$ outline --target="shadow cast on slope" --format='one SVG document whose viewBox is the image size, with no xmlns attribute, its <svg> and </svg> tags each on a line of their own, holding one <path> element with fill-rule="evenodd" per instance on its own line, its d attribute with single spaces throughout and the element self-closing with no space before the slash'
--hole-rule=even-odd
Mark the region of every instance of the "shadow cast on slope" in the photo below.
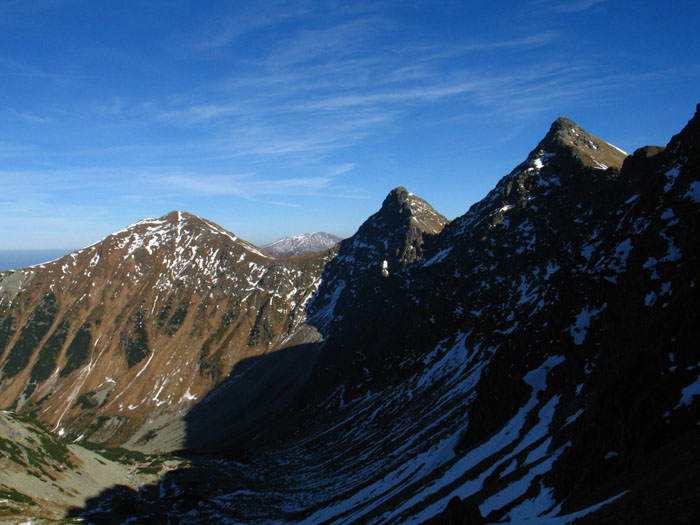
<svg viewBox="0 0 700 525">
<path fill-rule="evenodd" d="M 257 431 L 273 432 L 276 417 L 289 406 L 295 395 L 308 379 L 322 343 L 308 343 L 286 348 L 244 360 L 237 364 L 227 380 L 191 408 L 185 418 L 187 429 L 186 443 L 184 452 L 188 454 L 226 454 L 231 446 L 239 446 L 247 441 Z"/>
<path fill-rule="evenodd" d="M 267 448 L 298 429 L 306 412 L 303 407 L 327 398 L 337 383 L 362 383 L 365 378 L 364 366 L 376 367 L 386 359 L 387 349 L 408 345 L 409 333 L 393 333 L 387 326 L 413 326 L 417 323 L 416 308 L 403 294 L 400 274 L 386 278 L 381 275 L 381 256 L 372 270 L 362 274 L 362 283 L 353 282 L 349 285 L 358 294 L 346 294 L 339 300 L 337 275 L 342 273 L 339 258 L 326 264 L 321 277 L 321 284 L 312 296 L 307 311 L 307 327 L 318 332 L 329 332 L 326 314 L 334 316 L 333 330 L 343 332 L 341 337 L 330 336 L 326 341 L 294 345 L 240 361 L 222 383 L 190 408 L 184 418 L 186 427 L 184 447 L 176 453 L 187 460 L 187 464 L 164 474 L 157 483 L 145 485 L 136 490 L 122 485 L 113 486 L 87 501 L 83 507 L 70 509 L 67 518 L 83 517 L 90 523 L 122 523 L 137 516 L 137 523 L 179 523 L 181 517 L 192 511 L 192 521 L 203 514 L 210 518 L 240 522 L 255 518 L 297 520 L 304 516 L 267 508 L 265 516 L 247 492 L 269 490 L 268 481 L 280 481 L 273 478 L 283 465 L 267 454 Z M 344 240 L 339 250 L 339 256 L 354 249 L 351 241 Z M 236 494 L 235 508 L 223 497 L 214 497 L 223 493 Z M 400 300 L 387 301 L 387 297 L 404 297 Z M 336 315 L 333 308 L 342 310 L 343 315 Z M 393 380 L 384 376 L 383 381 Z"/>
<path fill-rule="evenodd" d="M 291 404 L 295 394 L 307 381 L 319 350 L 321 343 L 308 343 L 286 348 L 239 361 L 225 381 L 190 408 L 184 419 L 186 423 L 185 447 L 175 453 L 186 460 L 185 465 L 165 473 L 157 483 L 144 485 L 137 490 L 120 484 L 110 487 L 87 501 L 83 507 L 70 508 L 66 518 L 84 517 L 89 523 L 122 523 L 138 516 L 137 523 L 177 523 L 181 514 L 201 510 L 200 502 L 210 497 L 223 488 L 232 491 L 247 489 L 247 481 L 242 474 L 227 467 L 230 461 L 245 465 L 252 455 L 249 447 L 256 447 L 256 435 L 264 434 L 267 441 L 282 431 L 277 426 L 278 416 Z M 265 459 L 256 458 L 256 467 L 264 470 L 258 473 L 264 478 Z"/>
</svg>

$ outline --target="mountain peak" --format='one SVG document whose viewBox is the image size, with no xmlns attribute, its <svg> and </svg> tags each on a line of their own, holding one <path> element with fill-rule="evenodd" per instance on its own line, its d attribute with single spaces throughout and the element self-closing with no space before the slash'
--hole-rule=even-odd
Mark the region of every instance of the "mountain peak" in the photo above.
<svg viewBox="0 0 700 525">
<path fill-rule="evenodd" d="M 159 218 L 162 220 L 166 220 L 169 222 L 176 223 L 184 219 L 189 218 L 190 214 L 186 212 L 181 211 L 177 210 L 174 210 Z"/>
<path fill-rule="evenodd" d="M 560 116 L 551 124 L 550 129 L 545 138 L 549 137 L 556 138 L 571 138 L 572 135 L 577 136 L 581 134 L 588 134 L 586 131 L 566 116 Z"/>
<path fill-rule="evenodd" d="M 398 218 L 406 221 L 410 221 L 412 226 L 417 228 L 423 232 L 434 234 L 439 233 L 449 221 L 441 214 L 434 209 L 428 202 L 412 193 L 407 190 L 404 187 L 400 186 L 391 190 L 383 202 L 382 206 L 378 213 L 383 216 L 389 218 Z"/>
<path fill-rule="evenodd" d="M 386 198 L 388 199 L 391 198 L 406 198 L 411 194 L 406 188 L 402 186 L 398 186 L 390 191 Z"/>
<path fill-rule="evenodd" d="M 553 123 L 551 127 L 554 129 L 565 128 L 570 128 L 574 127 L 580 129 L 578 125 L 567 117 L 562 115 L 557 118 Z"/>
<path fill-rule="evenodd" d="M 194 221 L 199 221 L 203 223 L 210 222 L 196 215 L 192 214 L 188 212 L 178 210 L 174 210 L 156 219 L 158 220 L 167 222 L 175 225 L 179 223 Z"/>
<path fill-rule="evenodd" d="M 434 235 L 440 232 L 449 222 L 446 218 L 435 210 L 428 202 L 399 186 L 389 192 L 380 209 L 367 220 L 346 245 L 381 247 L 380 251 L 386 254 L 387 258 L 392 259 L 404 266 L 422 257 L 423 234 Z"/>
<path fill-rule="evenodd" d="M 413 195 L 409 192 L 402 186 L 398 186 L 390 191 L 387 195 L 382 204 L 382 209 L 400 209 L 405 207 L 409 200 Z"/>
<path fill-rule="evenodd" d="M 178 210 L 173 210 L 162 217 L 162 218 L 170 221 L 174 221 L 179 220 L 181 216 L 184 212 L 182 212 Z"/>
<path fill-rule="evenodd" d="M 183 268 L 192 264 L 194 258 L 201 256 L 205 259 L 214 259 L 219 255 L 216 247 L 227 246 L 231 249 L 238 250 L 260 257 L 269 258 L 269 256 L 252 244 L 240 238 L 214 222 L 186 212 L 174 211 L 160 217 L 143 219 L 107 237 L 93 246 L 100 246 L 108 252 L 120 253 L 122 258 L 136 258 L 139 264 L 157 265 L 156 260 L 172 268 L 179 267 Z"/>
<path fill-rule="evenodd" d="M 330 248 L 340 242 L 342 238 L 332 234 L 324 232 L 313 232 L 283 238 L 271 243 L 261 246 L 266 252 L 278 258 L 290 257 L 323 250 Z"/>
<path fill-rule="evenodd" d="M 552 123 L 549 131 L 530 156 L 538 156 L 543 152 L 554 154 L 560 153 L 567 157 L 572 157 L 586 166 L 598 169 L 606 169 L 610 167 L 620 168 L 627 155 L 627 153 L 595 136 L 589 133 L 565 116 L 561 116 Z"/>
</svg>

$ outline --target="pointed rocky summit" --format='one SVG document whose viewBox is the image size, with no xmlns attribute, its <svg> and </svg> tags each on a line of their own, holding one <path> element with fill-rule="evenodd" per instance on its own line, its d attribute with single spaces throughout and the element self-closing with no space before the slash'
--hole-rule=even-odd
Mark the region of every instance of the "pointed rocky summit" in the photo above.
<svg viewBox="0 0 700 525">
<path fill-rule="evenodd" d="M 423 258 L 422 247 L 424 234 L 433 235 L 438 234 L 449 221 L 442 215 L 435 210 L 424 200 L 407 191 L 404 187 L 397 187 L 390 192 L 385 199 L 380 210 L 373 215 L 361 226 L 356 234 L 351 238 L 353 246 L 366 245 L 373 246 L 376 253 L 380 253 L 390 262 L 397 262 L 404 266 Z"/>
<path fill-rule="evenodd" d="M 550 153 L 561 153 L 566 152 L 587 166 L 599 169 L 606 169 L 610 167 L 620 168 L 627 154 L 618 148 L 587 132 L 567 118 L 562 116 L 555 121 L 547 134 L 536 149 Z"/>
</svg>

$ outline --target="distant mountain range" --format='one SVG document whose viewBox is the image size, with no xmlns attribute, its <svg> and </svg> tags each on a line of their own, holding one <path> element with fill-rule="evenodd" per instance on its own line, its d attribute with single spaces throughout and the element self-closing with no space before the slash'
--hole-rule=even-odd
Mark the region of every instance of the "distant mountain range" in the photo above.
<svg viewBox="0 0 700 525">
<path fill-rule="evenodd" d="M 263 246 L 262 247 L 266 252 L 278 258 L 291 257 L 323 250 L 330 248 L 339 243 L 343 239 L 335 235 L 323 232 L 318 232 L 314 233 L 303 234 L 284 238 Z"/>
<path fill-rule="evenodd" d="M 464 523 L 692 523 L 700 521 L 700 359 L 696 313 L 700 306 L 700 107 L 690 123 L 664 147 L 646 146 L 629 155 L 560 117 L 532 152 L 483 199 L 451 223 L 425 201 L 401 187 L 391 190 L 379 209 L 351 237 L 323 250 L 292 257 L 250 244 L 210 221 L 181 212 L 139 222 L 89 247 L 40 266 L 0 273 L 0 405 L 8 410 L 0 419 L 0 480 L 0 517 L 79 517 L 92 521 L 121 522 L 136 516 L 145 522 Z M 153 478 L 123 478 L 123 469 L 107 463 L 99 494 L 74 480 L 100 458 L 73 459 L 81 444 L 108 459 L 128 457 L 127 472 Z M 74 498 L 51 502 L 51 492 L 69 486 Z"/>
</svg>

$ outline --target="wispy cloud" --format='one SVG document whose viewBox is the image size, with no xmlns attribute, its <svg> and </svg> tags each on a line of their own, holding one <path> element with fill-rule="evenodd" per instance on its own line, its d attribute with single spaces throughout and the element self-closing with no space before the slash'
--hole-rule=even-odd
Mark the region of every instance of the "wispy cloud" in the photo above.
<svg viewBox="0 0 700 525">
<path fill-rule="evenodd" d="M 23 0 L 3 0 L 0 4 L 0 24 L 5 23 L 11 23 L 22 17 L 34 16 L 38 13 L 68 6 L 75 3 L 80 0 L 36 0 L 31 2 L 27 2 Z"/>
<path fill-rule="evenodd" d="M 298 209 L 303 209 L 303 206 L 299 204 L 294 203 L 277 201 L 267 200 L 261 201 L 263 200 L 256 199 L 256 201 L 264 203 L 282 207 Z"/>
<path fill-rule="evenodd" d="M 577 12 L 584 11 L 590 8 L 601 4 L 607 0 L 580 0 L 574 2 L 564 3 L 555 7 L 554 9 L 561 12 Z"/>
<path fill-rule="evenodd" d="M 309 176 L 265 177 L 255 173 L 219 174 L 204 174 L 196 172 L 173 172 L 167 168 L 138 168 L 123 170 L 108 168 L 40 171 L 0 171 L 0 178 L 3 182 L 2 212 L 5 219 L 0 229 L 14 228 L 15 218 L 24 218 L 42 225 L 41 230 L 54 231 L 57 223 L 51 227 L 49 217 L 61 216 L 92 224 L 92 229 L 96 228 L 109 207 L 121 203 L 151 209 L 156 202 L 179 202 L 198 198 L 233 197 L 260 204 L 299 209 L 304 206 L 292 200 L 297 197 L 309 197 L 323 195 L 349 199 L 368 198 L 359 190 L 347 191 L 344 183 L 336 184 L 337 180 L 354 169 L 351 162 L 328 167 L 325 172 Z M 71 203 L 66 195 L 90 195 L 82 204 Z M 32 185 L 26 184 L 27 179 L 35 181 Z M 139 193 L 133 192 L 138 185 Z"/>
<path fill-rule="evenodd" d="M 497 40 L 485 40 L 478 42 L 469 43 L 461 46 L 456 46 L 456 50 L 463 52 L 472 52 L 511 49 L 516 49 L 519 51 L 536 48 L 550 44 L 555 40 L 560 37 L 560 32 L 552 30 L 546 30 L 537 33 L 516 38 Z"/>
<path fill-rule="evenodd" d="M 251 199 L 267 196 L 280 195 L 305 195 L 314 194 L 327 187 L 332 180 L 332 176 L 282 178 L 272 179 L 263 179 L 252 174 L 236 175 L 210 175 L 188 174 L 175 174 L 158 177 L 161 182 L 172 191 L 194 193 L 202 195 L 235 196 Z"/>
<path fill-rule="evenodd" d="M 205 31 L 206 36 L 202 35 L 194 45 L 194 50 L 199 52 L 219 49 L 227 46 L 246 34 L 265 28 L 273 26 L 285 20 L 297 18 L 306 14 L 311 10 L 313 6 L 282 0 L 275 0 L 262 3 L 255 2 L 246 4 L 240 2 L 236 7 L 234 12 L 229 14 L 222 19 L 211 22 Z"/>
<path fill-rule="evenodd" d="M 220 83 L 199 87 L 196 92 L 153 103 L 152 119 L 185 129 L 195 127 L 208 133 L 210 138 L 200 145 L 208 158 L 257 158 L 263 161 L 271 157 L 286 157 L 319 161 L 330 154 L 352 146 L 378 133 L 390 133 L 394 122 L 415 107 L 465 96 L 476 97 L 494 84 L 493 73 L 481 71 L 468 65 L 470 56 L 484 52 L 504 53 L 538 48 L 555 42 L 560 36 L 556 31 L 544 31 L 501 39 L 492 38 L 450 43 L 387 41 L 384 33 L 395 31 L 394 22 L 381 16 L 366 6 L 359 6 L 359 15 L 337 21 L 322 21 L 276 37 L 274 46 L 265 49 L 254 64 L 240 63 L 236 74 Z M 244 31 L 253 31 L 306 12 L 304 5 L 283 9 L 270 20 L 255 14 L 244 27 L 233 26 L 209 40 L 205 48 L 213 48 L 229 44 Z"/>
<path fill-rule="evenodd" d="M 11 110 L 9 112 L 9 118 L 18 121 L 30 124 L 38 125 L 51 123 L 54 122 L 54 118 L 44 115 L 40 115 L 33 113 L 21 111 Z"/>
<path fill-rule="evenodd" d="M 347 173 L 355 167 L 355 163 L 345 163 L 340 166 L 331 169 L 329 173 L 329 177 L 333 177 Z"/>
<path fill-rule="evenodd" d="M 32 148 L 28 146 L 16 145 L 4 142 L 0 142 L 0 158 L 7 157 L 12 157 L 16 156 L 25 155 L 31 152 Z"/>
<path fill-rule="evenodd" d="M 199 176 L 195 174 L 176 174 L 160 176 L 159 178 L 163 185 L 173 191 L 188 192 L 207 195 L 244 195 L 246 183 L 250 182 L 251 178 L 251 174 L 222 176 Z"/>
<path fill-rule="evenodd" d="M 0 56 L 0 67 L 5 75 L 12 75 L 52 79 L 61 77 L 45 70 L 14 59 L 6 56 Z"/>
<path fill-rule="evenodd" d="M 573 0 L 563 1 L 541 0 L 535 0 L 535 4 L 542 5 L 555 12 L 564 13 L 575 13 L 585 11 L 591 8 L 600 5 L 608 0 Z"/>
<path fill-rule="evenodd" d="M 306 103 L 299 104 L 296 108 L 310 110 L 332 110 L 363 106 L 380 106 L 388 104 L 400 104 L 421 101 L 430 101 L 455 96 L 475 91 L 482 82 L 474 79 L 474 81 L 461 81 L 419 86 L 402 89 L 351 94 L 339 96 L 335 96 Z"/>
<path fill-rule="evenodd" d="M 260 86 L 255 97 L 247 89 L 244 97 L 222 102 L 165 109 L 156 114 L 157 119 L 183 126 L 214 126 L 215 132 L 209 141 L 200 145 L 209 157 L 222 159 L 240 157 L 266 159 L 273 157 L 304 157 L 308 159 L 319 159 L 364 140 L 371 135 L 390 132 L 398 118 L 418 108 L 458 99 L 484 111 L 525 115 L 547 110 L 557 104 L 577 99 L 581 101 L 633 79 L 620 77 L 613 71 L 604 71 L 594 64 L 540 63 L 536 69 L 526 65 L 502 71 L 466 65 L 442 75 L 434 74 L 435 65 L 427 60 L 414 66 L 402 65 L 394 69 L 399 77 L 403 74 L 411 79 L 375 84 L 351 78 L 338 83 L 337 87 L 292 87 L 281 96 L 274 96 L 266 85 Z"/>
<path fill-rule="evenodd" d="M 127 104 L 121 96 L 114 96 L 109 100 L 102 104 L 97 105 L 94 110 L 97 114 L 103 117 L 107 117 L 122 116 L 127 108 Z"/>
<path fill-rule="evenodd" d="M 183 126 L 193 125 L 216 119 L 229 118 L 251 113 L 250 109 L 244 105 L 234 101 L 234 102 L 219 104 L 209 104 L 195 105 L 163 110 L 156 114 L 156 119 L 167 121 Z"/>
<path fill-rule="evenodd" d="M 281 70 L 291 66 L 297 66 L 301 64 L 332 63 L 341 62 L 344 58 L 353 57 L 359 52 L 364 52 L 369 44 L 377 39 L 381 31 L 382 24 L 374 16 L 347 21 L 327 27 L 303 30 L 280 42 L 276 48 L 267 59 L 267 66 L 273 70 Z"/>
</svg>

